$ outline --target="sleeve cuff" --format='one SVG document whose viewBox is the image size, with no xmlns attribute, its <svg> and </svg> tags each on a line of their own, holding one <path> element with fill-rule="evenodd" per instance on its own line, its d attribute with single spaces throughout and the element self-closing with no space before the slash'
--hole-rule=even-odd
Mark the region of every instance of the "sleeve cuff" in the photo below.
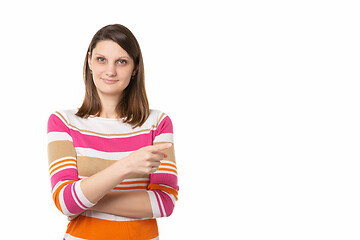
<svg viewBox="0 0 360 240">
<path fill-rule="evenodd" d="M 155 195 L 156 193 L 152 191 L 147 191 L 149 196 L 152 209 L 153 214 L 153 218 L 157 218 L 161 217 L 161 213 L 159 208 L 158 199 L 157 201 L 157 196 Z"/>
<path fill-rule="evenodd" d="M 79 201 L 83 208 L 84 206 L 86 209 L 94 206 L 97 203 L 93 203 L 89 201 L 83 193 L 80 185 L 82 180 L 75 182 L 75 191 L 78 198 L 77 200 Z"/>
</svg>

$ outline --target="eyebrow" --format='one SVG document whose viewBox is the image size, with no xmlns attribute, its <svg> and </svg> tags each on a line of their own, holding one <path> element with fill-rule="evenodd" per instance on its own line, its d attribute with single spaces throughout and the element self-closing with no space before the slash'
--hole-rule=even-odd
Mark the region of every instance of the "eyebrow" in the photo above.
<svg viewBox="0 0 360 240">
<path fill-rule="evenodd" d="M 127 58 L 125 59 L 131 59 L 129 57 L 125 56 L 121 56 L 117 59 Z M 105 57 L 106 58 L 104 55 L 98 53 L 94 53 L 94 55 L 101 56 L 101 57 Z"/>
</svg>

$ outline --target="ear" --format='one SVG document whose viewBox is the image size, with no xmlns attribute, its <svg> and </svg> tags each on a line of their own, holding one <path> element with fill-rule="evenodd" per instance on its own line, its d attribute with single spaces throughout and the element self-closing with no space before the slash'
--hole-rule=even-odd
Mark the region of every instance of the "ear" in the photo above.
<svg viewBox="0 0 360 240">
<path fill-rule="evenodd" d="M 87 58 L 88 62 L 88 65 L 90 70 L 92 71 L 92 64 L 91 59 L 90 52 L 88 52 L 88 57 L 87 55 L 88 59 Z"/>
<path fill-rule="evenodd" d="M 138 66 L 136 66 L 133 71 L 132 74 L 132 76 L 135 76 L 136 75 L 138 70 Z"/>
</svg>

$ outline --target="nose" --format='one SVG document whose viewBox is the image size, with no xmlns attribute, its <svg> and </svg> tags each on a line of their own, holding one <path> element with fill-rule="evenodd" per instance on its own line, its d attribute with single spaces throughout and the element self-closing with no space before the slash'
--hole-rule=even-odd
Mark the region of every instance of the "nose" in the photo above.
<svg viewBox="0 0 360 240">
<path fill-rule="evenodd" d="M 115 64 L 108 64 L 106 71 L 106 75 L 110 77 L 116 76 L 116 68 Z"/>
</svg>

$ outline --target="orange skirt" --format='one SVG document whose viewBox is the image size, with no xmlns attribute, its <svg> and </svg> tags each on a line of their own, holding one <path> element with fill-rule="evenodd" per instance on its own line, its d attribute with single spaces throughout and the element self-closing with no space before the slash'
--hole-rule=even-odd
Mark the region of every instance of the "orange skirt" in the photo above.
<svg viewBox="0 0 360 240">
<path fill-rule="evenodd" d="M 114 239 L 115 240 L 119 239 L 124 240 L 149 240 L 158 237 L 158 228 L 156 219 L 137 220 L 129 221 L 114 221 L 106 220 L 84 216 L 80 215 L 75 219 L 69 222 L 68 227 L 66 233 L 74 237 L 82 239 L 97 240 L 110 240 Z"/>
</svg>

